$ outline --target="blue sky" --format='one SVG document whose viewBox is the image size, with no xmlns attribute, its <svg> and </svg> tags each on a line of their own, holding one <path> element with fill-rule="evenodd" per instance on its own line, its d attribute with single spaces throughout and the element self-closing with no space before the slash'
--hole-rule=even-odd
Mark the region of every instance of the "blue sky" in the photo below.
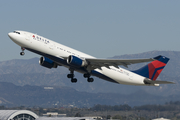
<svg viewBox="0 0 180 120">
<path fill-rule="evenodd" d="M 152 0 L 150 1 L 144 0 L 94 0 L 33 0 L 29 1 L 19 0 L 4 0 L 0 2 L 0 34 L 1 38 L 0 51 L 0 61 L 15 59 L 27 59 L 39 56 L 25 50 L 25 56 L 20 56 L 20 48 L 8 38 L 7 33 L 16 30 L 22 30 L 35 33 L 65 45 L 99 58 L 103 58 L 112 57 L 116 55 L 131 54 L 139 53 L 156 50 L 175 51 L 180 51 L 180 1 L 176 0 L 172 1 L 168 0 Z"/>
</svg>

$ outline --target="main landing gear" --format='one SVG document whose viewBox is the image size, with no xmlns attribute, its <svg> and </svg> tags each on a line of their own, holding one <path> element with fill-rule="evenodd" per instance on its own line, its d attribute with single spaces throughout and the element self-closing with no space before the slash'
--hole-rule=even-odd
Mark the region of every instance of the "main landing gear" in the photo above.
<svg viewBox="0 0 180 120">
<path fill-rule="evenodd" d="M 88 83 L 89 82 L 93 82 L 95 80 L 92 78 L 90 78 L 90 74 L 89 73 L 85 73 L 87 74 L 84 74 L 84 78 L 87 78 Z"/>
<path fill-rule="evenodd" d="M 22 57 L 25 53 L 24 52 L 25 48 L 21 47 L 22 52 L 20 52 L 20 54 Z"/>
<path fill-rule="evenodd" d="M 78 82 L 77 81 L 76 77 L 75 79 L 74 76 L 74 71 L 72 70 L 70 70 L 70 74 L 67 75 L 68 78 L 71 78 L 71 82 L 74 83 Z"/>
<path fill-rule="evenodd" d="M 70 74 L 67 75 L 67 78 L 71 78 L 71 82 L 74 83 L 78 82 L 77 81 L 76 77 L 75 79 L 74 76 L 74 70 L 71 70 L 70 68 Z M 85 73 L 87 74 L 84 74 L 84 78 L 87 78 L 88 83 L 89 82 L 93 82 L 95 80 L 92 78 L 90 78 L 90 74 L 89 73 Z"/>
</svg>

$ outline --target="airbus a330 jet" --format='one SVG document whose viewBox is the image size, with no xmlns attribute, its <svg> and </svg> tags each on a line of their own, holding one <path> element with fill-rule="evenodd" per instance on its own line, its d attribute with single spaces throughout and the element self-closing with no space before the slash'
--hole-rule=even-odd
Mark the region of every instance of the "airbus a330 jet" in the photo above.
<svg viewBox="0 0 180 120">
<path fill-rule="evenodd" d="M 156 57 L 152 58 L 144 59 L 99 59 L 84 53 L 63 45 L 36 34 L 24 31 L 14 31 L 14 32 L 7 33 L 11 40 L 21 47 L 22 52 L 20 52 L 20 55 L 25 55 L 24 50 L 28 50 L 37 54 L 41 55 L 43 57 L 40 57 L 39 64 L 45 67 L 50 69 L 53 68 L 57 68 L 58 66 L 62 66 L 66 67 L 70 70 L 70 74 L 67 75 L 68 78 L 70 78 L 72 83 L 76 83 L 77 79 L 75 78 L 74 71 L 76 71 L 82 73 L 85 78 L 87 78 L 88 83 L 89 82 L 93 82 L 94 80 L 91 76 L 95 76 L 108 81 L 121 84 L 132 85 L 136 85 L 159 86 L 159 84 L 170 84 L 174 82 L 162 81 L 158 81 L 156 80 L 159 75 L 169 60 L 169 58 L 160 55 Z M 143 67 L 137 70 L 131 71 L 129 71 L 120 67 L 121 66 L 129 67 L 127 66 L 129 65 L 138 63 L 142 63 L 143 62 L 150 62 L 150 63 Z"/>
</svg>

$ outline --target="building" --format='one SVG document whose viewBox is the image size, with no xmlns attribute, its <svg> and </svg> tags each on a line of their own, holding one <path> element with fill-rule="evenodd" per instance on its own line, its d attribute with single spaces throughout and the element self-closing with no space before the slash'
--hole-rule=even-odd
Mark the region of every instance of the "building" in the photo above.
<svg viewBox="0 0 180 120">
<path fill-rule="evenodd" d="M 0 120 L 21 120 L 19 119 L 24 120 L 34 120 L 38 118 L 38 116 L 34 113 L 28 110 L 0 110 Z"/>
<path fill-rule="evenodd" d="M 56 116 L 56 117 L 39 117 L 34 113 L 28 110 L 0 110 L 0 120 L 93 120 L 96 118 L 92 117 L 59 117 L 57 116 L 56 115 L 61 115 L 57 113 L 48 113 L 49 116 L 51 114 L 53 116 L 55 115 Z M 64 113 L 63 115 L 65 115 Z"/>
<path fill-rule="evenodd" d="M 88 117 L 40 117 L 36 120 L 96 120 L 94 118 Z"/>
<path fill-rule="evenodd" d="M 154 119 L 151 120 L 171 120 L 169 119 L 161 118 L 158 118 Z"/>
<path fill-rule="evenodd" d="M 45 114 L 43 114 L 43 116 L 50 117 L 66 117 L 66 114 L 59 114 L 56 112 L 49 112 Z"/>
</svg>

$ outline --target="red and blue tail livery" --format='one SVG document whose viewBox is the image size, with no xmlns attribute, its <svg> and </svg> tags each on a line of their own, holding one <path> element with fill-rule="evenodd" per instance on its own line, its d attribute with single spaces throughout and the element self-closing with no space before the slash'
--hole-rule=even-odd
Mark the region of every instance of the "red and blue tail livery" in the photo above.
<svg viewBox="0 0 180 120">
<path fill-rule="evenodd" d="M 153 61 L 147 65 L 135 71 L 133 71 L 133 72 L 145 77 L 155 81 L 160 74 L 161 72 L 164 68 L 169 60 L 169 58 L 159 55 L 161 56 L 158 56 L 152 59 L 155 59 L 155 61 Z"/>
</svg>

